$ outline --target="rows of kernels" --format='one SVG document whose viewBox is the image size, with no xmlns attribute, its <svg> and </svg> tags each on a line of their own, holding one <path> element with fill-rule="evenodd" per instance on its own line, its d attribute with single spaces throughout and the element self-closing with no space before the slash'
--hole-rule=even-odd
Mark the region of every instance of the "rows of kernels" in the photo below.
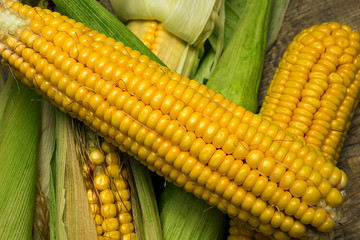
<svg viewBox="0 0 360 240">
<path fill-rule="evenodd" d="M 238 202 L 239 205 L 241 203 L 241 207 L 248 209 L 250 208 L 248 207 L 252 205 L 252 201 L 253 197 L 249 197 L 252 195 L 247 195 L 246 202 L 246 204 L 240 202 L 239 202 L 238 198 L 234 198 L 237 199 L 233 201 Z M 184 185 L 186 180 L 189 180 L 185 178 L 187 177 L 181 176 L 185 179 L 178 179 L 177 177 L 176 182 L 181 186 L 183 186 Z M 125 144 L 129 146 L 122 150 L 126 151 L 127 149 L 128 148 L 132 149 L 131 144 L 132 144 L 130 139 L 125 139 L 125 140 L 129 141 Z M 210 200 L 208 197 L 204 196 L 202 196 L 203 199 Z M 124 143 L 120 141 L 119 144 Z M 219 200 L 213 199 L 211 199 L 217 201 Z M 288 227 L 288 228 L 292 229 L 289 227 Z M 99 129 L 94 129 L 97 130 Z M 132 143 L 135 144 L 137 143 Z M 295 234 L 297 233 L 292 233 Z M 134 155 L 134 152 L 133 153 Z M 135 153 L 136 155 L 136 152 Z"/>
<path fill-rule="evenodd" d="M 245 199 L 243 199 L 240 201 L 238 197 L 233 199 L 232 201 L 237 205 L 241 205 L 242 208 L 250 209 L 248 208 L 252 205 L 252 201 L 253 197 L 249 197 L 252 195 L 247 195 L 246 202 L 247 203 L 242 203 L 241 201 Z M 175 183 L 180 186 L 184 186 L 186 181 L 188 180 L 185 176 L 177 174 L 178 177 L 175 179 Z M 218 198 L 208 198 L 212 195 L 208 194 L 210 193 L 206 191 L 204 193 L 205 195 L 200 196 L 205 200 L 207 200 L 213 202 L 216 206 L 216 202 L 218 202 L 220 201 L 216 199 Z M 130 144 L 130 146 L 128 148 L 132 149 L 131 146 L 131 140 L 127 139 L 129 141 L 125 144 Z M 110 211 L 109 215 L 105 215 L 109 217 L 113 216 L 111 214 L 112 212 Z M 99 183 L 103 182 L 107 183 L 107 181 L 98 181 L 101 182 Z M 128 149 L 126 148 L 122 150 L 126 151 Z M 244 212 L 245 211 L 241 211 L 242 215 Z M 113 209 L 115 208 L 110 208 L 110 210 Z M 99 184 L 99 186 L 103 186 L 100 184 Z M 190 190 L 188 189 L 184 188 L 187 190 Z M 132 154 L 134 154 L 133 151 Z M 304 230 L 303 228 L 302 231 Z"/>
<path fill-rule="evenodd" d="M 95 218 L 95 222 L 97 230 L 99 236 L 108 237 L 116 239 L 122 239 L 127 238 L 124 236 L 133 236 L 134 230 L 133 219 L 131 213 L 130 193 L 127 178 L 126 169 L 121 169 L 119 164 L 121 164 L 119 155 L 116 151 L 115 147 L 107 142 L 101 142 L 101 149 L 95 149 L 90 152 L 89 157 L 93 164 L 99 168 L 101 168 L 104 173 L 96 175 L 94 179 L 94 184 L 97 190 L 100 207 L 100 213 Z"/>
<path fill-rule="evenodd" d="M 277 136 L 281 139 L 280 135 Z M 250 139 L 250 136 L 247 137 Z"/>
<path fill-rule="evenodd" d="M 229 226 L 230 224 L 229 231 L 229 236 L 228 234 L 227 240 L 235 240 L 239 239 L 248 240 L 256 239 L 257 240 L 262 240 L 275 239 L 277 238 L 273 238 L 278 234 L 274 234 L 274 229 L 268 228 L 264 225 L 260 225 L 261 232 L 257 232 L 255 228 L 249 224 L 245 222 L 240 221 L 237 219 L 230 219 Z M 272 235 L 273 239 L 269 237 Z"/>
<path fill-rule="evenodd" d="M 356 108 L 359 97 L 360 85 L 360 74 L 358 71 L 354 77 L 354 81 L 351 84 L 347 89 L 347 93 L 337 110 L 335 118 L 331 123 L 331 129 L 326 137 L 323 142 L 324 143 L 321 149 L 324 153 L 332 156 L 335 155 L 334 159 L 337 160 L 340 153 L 346 136 L 343 132 L 347 130 L 350 126 L 352 117 Z M 360 60 L 359 56 L 358 59 Z"/>
<path fill-rule="evenodd" d="M 152 49 L 152 45 L 155 43 L 157 35 L 156 33 L 160 24 L 159 22 L 155 21 L 135 20 L 127 22 L 127 27 L 140 39 L 141 39 L 145 46 L 147 46 L 151 51 Z"/>
<path fill-rule="evenodd" d="M 233 145 L 230 143 L 236 141 L 236 139 L 232 141 L 229 141 L 231 142 L 227 145 Z M 210 141 L 210 140 L 215 136 L 211 135 L 210 134 L 210 138 L 209 143 Z M 218 140 L 224 142 L 224 139 L 226 138 L 222 138 L 222 140 Z M 206 162 L 208 160 L 205 159 L 204 161 Z M 204 136 L 200 136 L 202 135 L 199 136 L 204 138 Z M 215 142 L 217 139 L 218 138 L 215 138 Z M 218 146 L 221 147 L 221 146 L 222 145 Z M 87 86 L 90 87 L 92 86 Z M 219 109 L 221 109 L 220 107 Z M 164 123 L 163 125 L 165 125 Z M 250 136 L 249 138 L 251 138 Z M 280 138 L 279 140 L 281 140 Z M 66 69 L 65 68 L 65 70 L 66 70 Z M 105 95 L 105 94 L 104 93 L 104 95 Z M 179 119 L 178 118 L 178 120 L 179 120 Z M 191 120 L 191 119 L 190 118 L 190 120 Z M 213 131 L 213 133 L 214 133 L 214 132 Z M 220 132 L 220 134 L 221 134 L 221 133 Z M 171 135 L 171 134 L 170 133 L 170 135 Z M 205 137 L 205 139 L 206 139 L 206 138 Z M 225 145 L 225 147 L 226 147 L 226 146 Z M 231 153 L 231 152 L 230 151 L 230 153 Z"/>
<path fill-rule="evenodd" d="M 191 130 L 191 126 L 196 125 L 196 121 L 198 121 L 201 128 L 192 127 L 198 135 L 198 136 L 203 138 L 208 143 L 212 143 L 215 145 L 218 141 L 220 144 L 216 146 L 222 146 L 220 145 L 226 141 L 226 136 L 221 139 L 216 138 L 215 132 L 223 136 L 227 134 L 227 130 L 222 129 L 215 123 L 210 124 L 210 121 L 207 120 L 208 128 L 204 129 L 203 125 L 207 122 L 201 122 L 202 116 L 197 113 L 193 113 L 191 109 L 185 108 L 184 110 L 186 115 L 179 115 L 182 117 L 177 119 L 180 123 L 184 125 L 188 122 L 188 126 Z M 247 131 L 246 133 L 242 128 L 238 128 L 237 136 L 245 137 L 244 139 L 252 140 L 254 137 L 254 133 Z M 206 113 L 211 116 L 209 113 L 209 108 L 206 108 L 203 113 Z M 281 138 L 279 134 L 278 139 L 275 140 L 282 140 L 282 136 Z M 219 112 L 223 109 L 219 107 Z M 284 134 L 284 131 L 280 131 L 280 133 Z M 258 142 L 262 141 L 259 137 Z M 214 111 L 216 112 L 216 110 L 212 110 L 210 113 Z M 194 120 L 192 120 L 192 116 L 194 116 Z M 251 130 L 255 130 L 253 127 Z M 205 133 L 202 136 L 201 133 Z M 221 147 L 224 148 L 224 146 Z"/>
<path fill-rule="evenodd" d="M 267 93 L 261 112 L 267 118 L 279 123 L 282 127 L 295 134 L 304 137 L 306 142 L 324 152 L 330 160 L 336 161 L 342 146 L 354 108 L 359 97 L 359 91 L 353 83 L 359 68 L 359 48 L 359 33 L 355 32 L 349 27 L 335 23 L 327 23 L 304 31 L 297 36 L 287 49 Z M 345 100 L 350 93 L 355 101 L 349 101 Z M 350 84 L 354 87 L 349 92 Z"/>
<path fill-rule="evenodd" d="M 111 49 L 115 49 L 120 50 L 113 54 L 118 56 L 119 52 L 123 55 L 140 56 L 139 52 L 129 48 L 125 48 L 123 44 L 119 42 L 115 42 L 115 40 L 86 27 L 81 23 L 76 22 L 64 16 L 59 16 L 55 13 L 40 9 L 37 9 L 36 14 L 28 17 L 35 20 L 30 23 L 30 28 L 36 32 L 41 32 L 50 40 L 54 40 L 56 45 L 64 45 L 64 51 L 66 50 L 71 51 L 72 56 L 76 58 L 80 56 L 80 52 L 84 50 L 83 55 L 86 51 L 83 45 L 87 46 L 91 45 L 99 50 L 105 51 L 109 54 Z M 141 61 L 149 62 L 148 58 L 142 57 Z M 49 26 L 42 28 L 44 24 Z M 16 6 L 12 8 L 16 11 Z M 150 65 L 155 63 L 150 61 Z"/>
<path fill-rule="evenodd" d="M 84 30 L 83 36 L 91 37 L 85 39 L 90 41 L 83 42 L 88 44 L 94 41 L 101 41 L 92 46 L 95 50 L 99 50 L 102 45 L 105 48 L 111 48 L 112 46 L 118 49 L 118 44 L 122 50 L 123 44 L 119 42 L 113 43 L 114 39 L 111 39 L 104 44 L 103 39 L 107 36 L 100 34 L 93 30 L 91 31 L 87 28 L 82 25 L 76 26 Z M 181 83 L 191 86 L 191 87 L 196 89 L 200 86 L 198 82 L 193 80 L 189 81 L 189 79 L 182 77 L 178 74 L 170 72 L 172 79 L 175 79 Z M 145 56 L 140 56 L 140 62 L 144 62 L 149 64 L 149 66 L 153 66 L 154 68 L 158 68 L 157 71 L 162 75 L 169 72 L 168 70 L 160 67 L 155 63 L 151 61 L 149 63 L 149 58 Z M 42 13 L 48 16 L 52 16 L 46 23 L 56 27 L 59 23 L 59 15 L 47 11 Z M 201 86 L 203 88 L 198 91 L 207 96 L 214 97 L 213 100 L 217 102 L 224 99 L 222 95 L 217 95 L 222 97 L 218 100 L 215 96 L 215 92 L 211 90 L 206 88 L 205 86 Z M 138 52 L 133 54 L 135 51 L 125 47 L 122 51 L 120 55 L 124 54 L 133 56 L 139 54 Z M 72 21 L 64 16 L 60 16 L 60 24 L 62 21 L 66 21 L 66 24 L 71 26 L 79 24 Z M 116 57 L 119 56 L 119 52 L 115 51 L 114 55 L 117 56 L 112 59 L 116 59 Z M 61 32 L 63 38 L 66 34 L 65 32 Z M 77 35 L 73 35 L 72 39 L 77 38 Z M 226 104 L 231 102 L 225 99 Z M 73 40 L 69 39 L 70 42 L 74 42 Z M 60 28 L 57 30 L 65 30 Z M 102 55 L 102 51 L 100 51 L 100 55 Z M 100 36 L 96 38 L 97 34 Z M 130 59 L 124 58 L 128 61 Z M 233 104 L 235 107 L 236 109 L 236 104 Z M 119 60 L 119 65 L 121 62 Z M 223 105 L 227 106 L 228 104 Z M 125 50 L 128 49 L 128 51 Z"/>
</svg>

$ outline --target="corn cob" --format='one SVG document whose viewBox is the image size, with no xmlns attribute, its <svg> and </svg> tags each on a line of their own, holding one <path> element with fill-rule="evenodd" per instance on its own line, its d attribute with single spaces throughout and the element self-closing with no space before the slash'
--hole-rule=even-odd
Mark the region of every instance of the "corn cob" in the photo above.
<svg viewBox="0 0 360 240">
<path fill-rule="evenodd" d="M 77 133 L 76 136 L 78 147 L 78 154 L 82 160 L 84 178 L 86 183 L 88 200 L 93 217 L 99 239 L 136 239 L 136 235 L 134 230 L 133 218 L 131 209 L 130 194 L 129 186 L 127 181 L 128 175 L 123 161 L 117 151 L 115 147 L 105 141 L 100 144 L 93 132 L 83 131 L 79 127 L 75 127 Z"/>
<path fill-rule="evenodd" d="M 341 150 L 355 110 L 359 99 L 360 75 L 358 71 L 360 64 L 359 52 L 360 47 L 359 43 L 360 33 L 352 31 L 351 27 L 334 22 L 330 22 L 307 29 L 301 32 L 288 47 L 270 85 L 260 112 L 265 118 L 277 123 L 283 128 L 287 128 L 289 132 L 303 137 L 307 143 L 323 152 L 329 160 L 336 163 Z"/>
<path fill-rule="evenodd" d="M 63 111 L 81 120 L 122 150 L 130 153 L 154 171 L 213 205 L 217 205 L 221 210 L 248 222 L 259 230 L 275 236 L 287 235 L 299 237 L 305 234 L 305 224 L 310 224 L 322 231 L 330 231 L 333 225 L 332 219 L 326 216 L 325 210 L 315 207 L 323 197 L 330 206 L 336 207 L 342 203 L 342 197 L 335 186 L 344 187 L 346 178 L 342 172 L 336 172 L 336 181 L 322 176 L 318 171 L 325 162 L 325 158 L 322 154 L 268 121 L 263 119 L 228 101 L 222 96 L 190 80 L 159 66 L 147 58 L 115 41 L 89 29 L 56 13 L 25 7 L 16 2 L 6 1 L 11 8 L 27 18 L 36 18 L 28 24 L 28 29 L 18 28 L 13 38 L 4 33 L 1 48 L 3 60 L 9 64 L 25 84 L 33 87 Z M 256 168 L 269 161 L 276 162 L 276 171 L 271 171 L 269 178 L 259 175 Z M 280 183 L 285 172 L 289 175 L 296 175 L 297 180 L 292 182 L 290 187 Z M 117 56 L 117 64 L 111 64 L 109 57 L 100 57 L 110 55 L 109 49 L 121 49 L 112 51 L 111 56 Z M 64 31 L 71 33 L 77 32 L 66 38 L 63 32 L 58 32 L 61 24 L 69 27 Z M 267 204 L 267 200 L 276 206 L 282 208 L 280 212 L 275 212 L 275 208 Z M 286 207 L 290 200 L 294 203 L 301 201 L 296 207 Z M 321 184 L 326 186 L 324 191 L 317 190 Z M 79 39 L 75 47 L 70 42 Z M 276 198 L 268 199 L 274 191 Z M 80 28 L 71 29 L 70 23 Z M 281 184 L 286 190 L 277 187 L 277 183 Z M 63 35 L 63 41 L 59 41 L 58 35 Z M 111 74 L 118 72 L 124 73 L 120 76 Z M 225 160 L 219 163 L 216 159 Z M 258 207 L 265 212 L 257 211 Z M 284 224 L 278 223 L 285 219 Z"/>
</svg>

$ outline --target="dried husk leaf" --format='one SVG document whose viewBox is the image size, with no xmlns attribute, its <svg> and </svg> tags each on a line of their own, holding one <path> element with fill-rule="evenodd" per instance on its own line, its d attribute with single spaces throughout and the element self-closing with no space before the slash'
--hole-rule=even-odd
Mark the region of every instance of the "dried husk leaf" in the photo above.
<svg viewBox="0 0 360 240">
<path fill-rule="evenodd" d="M 97 239 L 97 235 L 86 195 L 86 191 L 82 176 L 78 158 L 76 151 L 71 121 L 71 120 L 68 116 L 56 110 L 56 132 L 55 136 L 56 142 L 55 163 L 52 172 L 56 171 L 55 176 L 55 189 L 56 211 L 56 239 L 66 240 L 87 239 Z"/>
</svg>

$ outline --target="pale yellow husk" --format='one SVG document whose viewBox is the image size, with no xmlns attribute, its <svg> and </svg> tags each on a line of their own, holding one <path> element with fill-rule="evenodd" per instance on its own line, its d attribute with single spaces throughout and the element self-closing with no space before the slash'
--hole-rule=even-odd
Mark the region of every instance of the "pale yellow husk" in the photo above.
<svg viewBox="0 0 360 240">
<path fill-rule="evenodd" d="M 190 0 L 171 0 L 167 1 L 157 0 L 134 0 L 130 1 L 126 0 L 110 0 L 117 17 L 124 22 L 134 19 L 140 19 L 157 20 L 163 23 L 165 28 L 172 33 L 192 45 L 201 46 L 211 33 L 215 25 L 215 20 L 221 5 L 223 1 L 219 0 L 196 1 Z"/>
</svg>

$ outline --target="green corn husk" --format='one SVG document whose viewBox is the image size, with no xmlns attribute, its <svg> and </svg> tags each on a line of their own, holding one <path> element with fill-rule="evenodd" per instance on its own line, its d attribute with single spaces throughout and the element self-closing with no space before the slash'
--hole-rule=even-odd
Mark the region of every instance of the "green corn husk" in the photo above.
<svg viewBox="0 0 360 240">
<path fill-rule="evenodd" d="M 0 69 L 0 94 L 2 90 L 5 86 L 5 77 L 1 66 Z"/>
<path fill-rule="evenodd" d="M 291 0 L 274 0 L 272 8 L 270 14 L 270 19 L 269 21 L 266 48 L 267 50 L 274 44 L 277 38 L 282 25 L 283 20 L 290 1 Z"/>
<path fill-rule="evenodd" d="M 52 171 L 50 171 L 50 175 L 49 190 L 50 190 L 49 195 L 50 200 L 49 201 L 49 221 L 50 239 L 52 240 L 56 240 L 57 238 L 56 231 L 56 202 L 55 183 L 55 173 Z M 51 169 L 55 169 L 55 161 L 52 160 L 51 163 Z"/>
<path fill-rule="evenodd" d="M 136 231 L 137 239 L 152 240 L 152 239 L 161 240 L 163 239 L 163 233 L 161 225 L 158 207 L 155 194 L 152 183 L 151 175 L 149 174 L 149 170 L 145 167 L 139 162 L 134 160 L 128 155 L 124 155 L 126 159 L 127 166 L 130 171 L 130 177 L 129 182 L 131 191 L 131 195 L 132 201 L 131 200 L 133 215 L 135 220 L 135 229 L 139 231 L 137 233 Z M 154 228 L 150 226 L 158 226 Z"/>
<path fill-rule="evenodd" d="M 225 16 L 226 14 L 224 29 L 224 49 L 228 46 L 229 42 L 235 31 L 235 29 L 241 25 L 241 17 L 245 14 L 244 10 L 249 0 L 225 0 Z M 279 31 L 281 27 L 284 16 L 286 12 L 289 0 L 274 0 L 272 3 L 267 32 L 266 47 L 266 51 L 273 45 L 277 38 Z M 216 37 L 212 36 L 210 38 L 211 48 L 207 50 L 206 54 L 201 61 L 197 70 L 195 74 L 191 76 L 193 78 L 197 80 L 202 83 L 205 83 L 210 77 L 217 65 L 213 64 L 215 56 L 215 52 L 213 49 L 216 42 Z"/>
<path fill-rule="evenodd" d="M 246 0 L 231 1 L 227 0 L 224 5 L 225 17 L 223 21 L 224 26 L 223 37 L 223 47 L 220 51 L 215 49 L 218 44 L 219 35 L 218 37 L 219 30 L 216 28 L 212 35 L 209 38 L 209 45 L 205 55 L 201 61 L 197 70 L 191 77 L 196 80 L 203 84 L 210 78 L 211 74 L 216 66 L 217 61 L 213 60 L 217 58 L 217 51 L 221 54 L 228 44 L 233 34 L 234 30 L 238 25 L 239 20 L 242 14 L 246 4 Z"/>
<path fill-rule="evenodd" d="M 225 229 L 227 222 L 227 216 L 216 208 L 212 208 L 202 200 L 196 198 L 193 194 L 185 192 L 172 184 L 173 183 L 167 183 L 166 187 L 160 196 L 159 202 L 160 216 L 162 223 L 164 239 L 168 240 L 183 239 L 196 240 L 194 239 L 209 240 L 217 240 L 224 239 L 225 235 Z"/>
<path fill-rule="evenodd" d="M 0 239 L 11 239 L 16 240 L 31 239 L 32 234 L 36 176 L 36 167 L 41 123 L 40 106 L 40 98 L 35 92 L 19 82 L 12 77 L 8 77 L 5 86 L 0 95 L 0 123 L 1 127 L 0 136 L 0 190 L 1 194 L 0 215 Z"/>
<path fill-rule="evenodd" d="M 239 104 L 252 112 L 256 112 L 258 108 L 257 103 L 257 94 L 262 74 L 266 45 L 267 31 L 270 13 L 272 5 L 272 1 L 266 0 L 261 0 L 257 1 L 248 1 L 245 7 L 244 12 L 239 21 L 239 26 L 235 31 L 232 38 L 221 57 L 215 69 L 207 83 L 207 86 L 224 94 L 231 101 Z"/>
</svg>

